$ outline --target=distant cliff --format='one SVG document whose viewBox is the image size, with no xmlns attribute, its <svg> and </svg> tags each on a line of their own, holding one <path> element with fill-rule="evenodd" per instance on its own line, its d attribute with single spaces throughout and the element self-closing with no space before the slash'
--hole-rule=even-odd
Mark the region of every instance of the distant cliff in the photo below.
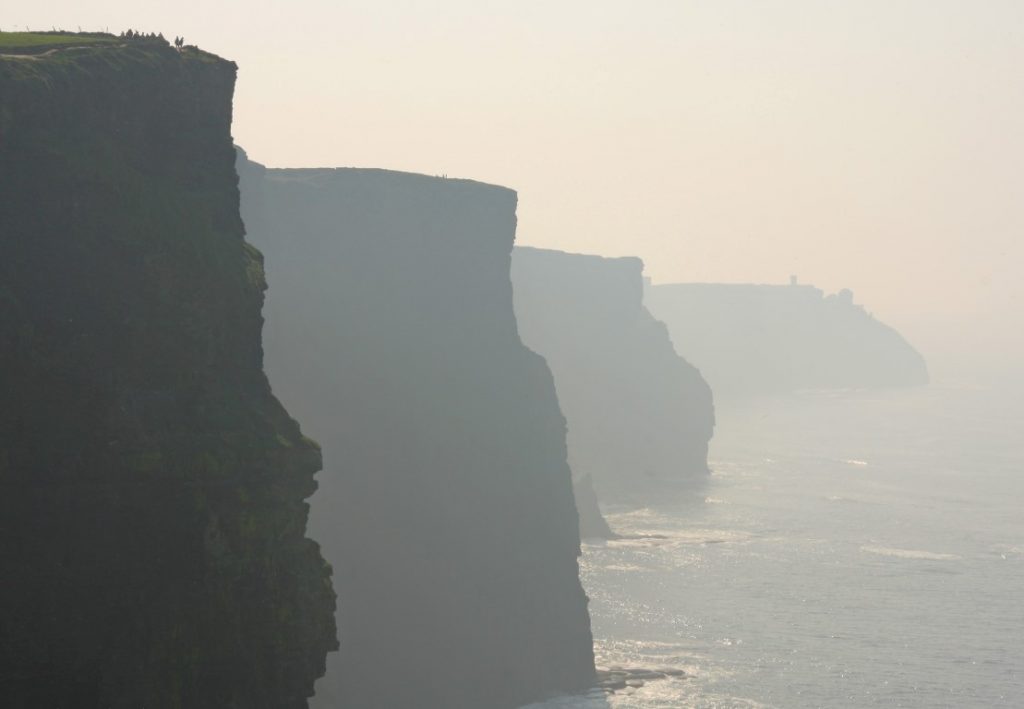
<svg viewBox="0 0 1024 709">
<path fill-rule="evenodd" d="M 197 50 L 176 51 L 161 41 L 93 40 L 89 49 L 71 47 L 29 58 L 0 58 L 0 577 L 0 705 L 17 709 L 49 707 L 186 709 L 303 708 L 335 639 L 329 569 L 303 531 L 321 453 L 272 396 L 261 366 L 262 258 L 243 238 L 230 129 L 235 65 Z"/>
<path fill-rule="evenodd" d="M 924 385 L 928 380 L 927 368 L 921 355 L 895 330 L 876 319 L 862 307 L 855 304 L 849 290 L 825 297 L 821 290 L 806 285 L 674 284 L 650 286 L 645 297 L 650 310 L 667 323 L 679 351 L 699 368 L 718 394 L 734 397 L 811 388 L 862 388 Z"/>
<path fill-rule="evenodd" d="M 579 540 L 565 447 L 565 427 L 547 365 L 520 342 L 513 313 L 509 269 L 516 224 L 516 193 L 480 183 L 376 170 L 269 170 L 240 158 L 243 213 L 250 237 L 268 256 L 267 363 L 273 387 L 326 447 L 321 489 L 313 499 L 312 527 L 335 571 L 341 652 L 333 658 L 314 702 L 317 707 L 480 709 L 514 707 L 549 693 L 588 687 L 595 678 L 586 600 L 578 578 Z"/>
<path fill-rule="evenodd" d="M 642 261 L 635 258 L 608 258 L 521 247 L 515 249 L 512 268 L 517 319 L 524 343 L 546 358 L 553 372 L 560 402 L 567 419 L 570 462 L 575 475 L 592 475 L 599 496 L 607 497 L 609 489 L 642 485 L 646 478 L 679 479 L 706 474 L 708 443 L 713 433 L 714 415 L 711 391 L 695 368 L 677 355 L 664 325 L 653 318 L 643 305 Z"/>
</svg>

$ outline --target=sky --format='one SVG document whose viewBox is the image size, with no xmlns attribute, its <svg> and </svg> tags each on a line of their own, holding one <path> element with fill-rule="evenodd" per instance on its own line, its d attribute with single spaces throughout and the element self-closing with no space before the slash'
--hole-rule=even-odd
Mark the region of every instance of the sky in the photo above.
<svg viewBox="0 0 1024 709">
<path fill-rule="evenodd" d="M 793 274 L 830 292 L 850 287 L 859 303 L 906 334 L 937 368 L 988 367 L 1017 373 L 1024 351 L 1021 270 L 1024 254 L 1024 3 L 1017 0 L 446 0 L 143 1 L 135 0 L 49 0 L 45 4 L 5 0 L 0 29 L 48 28 L 161 31 L 238 62 L 233 134 L 253 159 L 271 166 L 363 166 L 463 177 L 510 186 L 519 192 L 519 243 L 603 255 L 639 255 L 654 282 L 705 281 L 784 283 Z"/>
</svg>

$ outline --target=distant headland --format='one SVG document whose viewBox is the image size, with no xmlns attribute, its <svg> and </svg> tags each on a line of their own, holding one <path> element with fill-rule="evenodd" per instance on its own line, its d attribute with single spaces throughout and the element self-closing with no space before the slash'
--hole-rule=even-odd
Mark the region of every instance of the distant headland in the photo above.
<svg viewBox="0 0 1024 709">
<path fill-rule="evenodd" d="M 930 378 L 924 358 L 899 332 L 879 320 L 854 300 L 853 294 L 848 288 L 828 296 L 820 289 L 791 277 L 789 285 L 705 283 L 647 285 L 644 301 L 653 314 L 667 324 L 677 351 L 701 370 L 717 396 L 736 397 L 808 389 L 906 387 L 926 384 Z"/>
</svg>

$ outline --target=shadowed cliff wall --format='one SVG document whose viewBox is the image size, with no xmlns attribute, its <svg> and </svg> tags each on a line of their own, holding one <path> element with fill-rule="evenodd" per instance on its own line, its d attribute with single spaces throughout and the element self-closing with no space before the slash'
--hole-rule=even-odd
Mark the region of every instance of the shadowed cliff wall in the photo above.
<svg viewBox="0 0 1024 709">
<path fill-rule="evenodd" d="M 335 571 L 341 651 L 331 661 L 314 703 L 319 707 L 478 709 L 516 706 L 553 691 L 581 688 L 593 681 L 593 656 L 586 602 L 578 577 L 579 538 L 565 451 L 565 425 L 546 363 L 520 343 L 513 312 L 509 266 L 516 225 L 514 191 L 477 183 L 374 170 L 268 170 L 240 158 L 244 217 L 251 237 L 268 256 L 267 361 L 273 387 L 325 446 L 325 471 L 313 504 L 312 527 Z"/>
<path fill-rule="evenodd" d="M 272 396 L 261 366 L 262 258 L 243 238 L 230 129 L 235 65 L 197 50 L 175 51 L 162 42 L 133 42 L 126 45 L 64 50 L 36 59 L 0 59 L 0 544 L 0 704 L 7 708 L 304 708 L 335 636 L 329 571 L 304 529 L 321 453 Z"/>
<path fill-rule="evenodd" d="M 523 342 L 546 358 L 553 372 L 560 402 L 567 419 L 570 462 L 574 475 L 592 475 L 599 496 L 606 500 L 613 489 L 642 486 L 647 478 L 675 479 L 702 478 L 707 471 L 707 452 L 714 425 L 713 395 L 698 371 L 675 353 L 664 324 L 654 319 L 643 305 L 642 261 L 635 258 L 607 258 L 522 247 L 515 248 L 512 268 L 516 311 Z"/>
<path fill-rule="evenodd" d="M 668 325 L 679 350 L 702 371 L 716 392 L 731 398 L 812 388 L 866 388 L 922 385 L 928 383 L 928 371 L 923 357 L 895 330 L 876 319 L 861 306 L 854 304 L 850 290 L 826 297 L 819 289 L 805 285 L 700 284 L 668 284 L 649 286 L 646 297 L 649 309 Z"/>
</svg>

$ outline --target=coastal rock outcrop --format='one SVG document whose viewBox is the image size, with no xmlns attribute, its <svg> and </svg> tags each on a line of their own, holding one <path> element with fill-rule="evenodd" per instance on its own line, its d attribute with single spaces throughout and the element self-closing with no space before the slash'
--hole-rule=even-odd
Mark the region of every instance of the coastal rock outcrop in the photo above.
<svg viewBox="0 0 1024 709">
<path fill-rule="evenodd" d="M 325 446 L 325 466 L 320 490 L 312 500 L 312 529 L 335 570 L 341 651 L 333 656 L 313 702 L 316 707 L 487 709 L 515 707 L 549 694 L 588 687 L 596 680 L 587 604 L 578 576 L 579 537 L 565 449 L 565 424 L 547 365 L 520 342 L 513 311 L 509 269 L 516 224 L 516 194 L 508 189 L 467 181 L 367 169 L 266 169 L 239 156 L 243 213 L 250 237 L 268 256 L 267 366 L 274 389 Z"/>
<path fill-rule="evenodd" d="M 803 389 L 874 388 L 926 385 L 929 378 L 926 362 L 902 335 L 853 302 L 853 295 L 848 289 L 827 297 L 820 289 L 797 283 L 795 277 L 790 285 L 724 284 L 706 283 L 652 285 L 647 288 L 646 300 L 651 311 L 667 324 L 681 353 L 700 368 L 718 395 L 733 398 L 785 392 Z"/>
<path fill-rule="evenodd" d="M 0 574 L 0 705 L 14 709 L 47 707 L 189 709 L 301 709 L 336 642 L 329 570 L 304 528 L 321 454 L 272 395 L 262 370 L 261 309 L 264 285 L 261 255 L 244 241 L 230 131 L 235 64 L 194 49 L 175 50 L 161 40 L 127 41 L 95 35 L 37 56 L 0 58 Z"/>
<path fill-rule="evenodd" d="M 583 475 L 573 481 L 573 490 L 579 517 L 579 525 L 581 540 L 607 540 L 620 538 L 618 534 L 612 530 L 604 516 L 590 475 Z"/>
<path fill-rule="evenodd" d="M 636 258 L 608 258 L 517 246 L 512 259 L 515 307 L 523 342 L 546 358 L 553 372 L 560 403 L 567 419 L 570 465 L 577 476 L 590 475 L 602 500 L 622 490 L 642 488 L 649 479 L 673 480 L 702 479 L 707 472 L 707 452 L 714 425 L 712 392 L 697 370 L 676 353 L 665 326 L 649 313 L 643 303 L 642 262 Z"/>
</svg>

